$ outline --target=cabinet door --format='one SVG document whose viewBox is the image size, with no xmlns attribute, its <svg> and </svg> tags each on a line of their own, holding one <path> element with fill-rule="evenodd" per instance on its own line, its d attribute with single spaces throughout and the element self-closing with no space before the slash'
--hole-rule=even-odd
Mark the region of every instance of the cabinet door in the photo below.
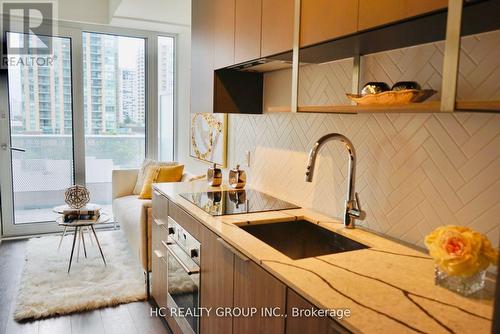
<svg viewBox="0 0 500 334">
<path fill-rule="evenodd" d="M 261 57 L 264 57 L 288 51 L 292 49 L 293 45 L 294 12 L 294 0 L 262 0 L 262 26 L 261 49 Z"/>
<path fill-rule="evenodd" d="M 261 0 L 236 0 L 235 5 L 235 63 L 240 63 L 260 58 L 261 32 Z"/>
<path fill-rule="evenodd" d="M 421 0 L 417 1 L 413 0 L 405 0 L 405 13 L 406 17 L 410 17 L 419 15 L 431 12 L 437 10 L 441 9 L 446 8 L 448 4 L 448 0 Z"/>
<path fill-rule="evenodd" d="M 217 236 L 206 228 L 202 226 L 201 233 L 201 274 L 200 307 L 213 308 L 210 317 L 200 317 L 200 332 L 205 334 L 218 333 L 232 333 L 232 318 L 219 316 L 215 314 L 217 308 L 233 307 L 233 281 L 234 255 L 217 240 Z"/>
<path fill-rule="evenodd" d="M 154 217 L 152 224 L 152 256 L 151 260 L 152 272 L 152 283 L 151 292 L 152 296 L 160 308 L 161 307 L 167 307 L 167 266 L 165 254 L 166 250 L 161 241 L 167 241 L 167 233 L 166 224 L 162 221 Z"/>
<path fill-rule="evenodd" d="M 235 14 L 235 0 L 213 0 L 214 10 L 214 68 L 216 69 L 226 67 L 234 64 L 234 44 Z"/>
<path fill-rule="evenodd" d="M 250 260 L 235 256 L 234 277 L 234 307 L 248 309 L 253 307 L 257 309 L 257 314 L 251 317 L 233 317 L 233 324 L 234 333 L 284 333 L 285 327 L 285 317 L 274 317 L 272 316 L 264 317 L 260 315 L 260 311 L 264 308 L 279 308 L 279 313 L 285 313 L 286 286 Z"/>
<path fill-rule="evenodd" d="M 153 189 L 152 198 L 152 210 L 153 218 L 155 218 L 163 222 L 164 223 L 166 223 L 168 218 L 168 199 L 155 189 Z"/>
<path fill-rule="evenodd" d="M 349 34 L 355 33 L 357 29 L 358 13 L 358 0 L 301 0 L 301 7 L 300 47 L 314 44 Z"/>
<path fill-rule="evenodd" d="M 380 0 L 376 1 L 370 0 L 359 0 L 359 13 L 358 30 L 363 30 L 385 24 L 397 21 L 405 17 L 405 1 L 399 0 Z"/>
<path fill-rule="evenodd" d="M 290 289 L 287 289 L 287 308 L 286 329 L 286 334 L 320 333 L 329 334 L 337 334 L 350 333 L 342 327 L 336 322 L 330 318 L 308 317 L 292 317 L 292 308 L 298 309 L 309 310 L 315 308 L 313 305 L 306 301 L 306 300 Z"/>
<path fill-rule="evenodd" d="M 214 7 L 212 1 L 200 0 L 192 0 L 192 15 L 191 38 L 191 112 L 195 113 L 200 112 L 213 112 L 213 70 L 214 66 L 213 33 L 213 13 Z"/>
<path fill-rule="evenodd" d="M 370 0 L 359 0 L 359 17 L 358 30 L 362 30 L 394 22 L 415 16 L 427 13 L 447 7 L 448 0 L 421 0 L 417 1 L 411 0 L 380 0 L 376 1 Z"/>
</svg>

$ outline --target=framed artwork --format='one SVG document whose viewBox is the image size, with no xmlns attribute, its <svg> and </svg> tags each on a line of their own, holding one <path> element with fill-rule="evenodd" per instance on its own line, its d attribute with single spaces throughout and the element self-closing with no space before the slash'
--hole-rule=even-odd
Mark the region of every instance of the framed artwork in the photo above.
<svg viewBox="0 0 500 334">
<path fill-rule="evenodd" d="M 209 163 L 215 163 L 225 169 L 227 162 L 227 114 L 199 113 L 191 113 L 190 140 L 190 156 L 201 161 Z"/>
</svg>

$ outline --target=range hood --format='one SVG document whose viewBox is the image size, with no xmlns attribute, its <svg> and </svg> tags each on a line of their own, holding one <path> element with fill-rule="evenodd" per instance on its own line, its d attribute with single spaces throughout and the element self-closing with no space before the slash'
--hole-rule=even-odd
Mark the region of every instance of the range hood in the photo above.
<svg viewBox="0 0 500 334">
<path fill-rule="evenodd" d="M 237 64 L 227 67 L 227 69 L 249 72 L 269 72 L 284 69 L 291 68 L 293 55 L 292 50 L 287 52 L 268 57 L 265 57 Z"/>
</svg>

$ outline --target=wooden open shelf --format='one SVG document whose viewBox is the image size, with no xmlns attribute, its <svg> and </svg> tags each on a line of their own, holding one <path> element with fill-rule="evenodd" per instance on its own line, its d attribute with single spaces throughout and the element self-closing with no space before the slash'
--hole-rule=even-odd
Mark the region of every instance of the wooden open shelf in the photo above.
<svg viewBox="0 0 500 334">
<path fill-rule="evenodd" d="M 348 114 L 367 113 L 429 113 L 440 112 L 440 101 L 429 101 L 429 102 L 409 104 L 410 105 L 396 105 L 390 106 L 374 105 L 368 106 L 346 105 L 314 106 L 299 106 L 297 112 L 302 113 L 344 113 Z M 456 101 L 456 111 L 478 111 L 487 112 L 500 111 L 500 101 Z M 289 112 L 291 111 L 289 106 L 279 106 L 275 107 L 269 107 L 264 111 L 268 113 L 279 112 Z"/>
</svg>

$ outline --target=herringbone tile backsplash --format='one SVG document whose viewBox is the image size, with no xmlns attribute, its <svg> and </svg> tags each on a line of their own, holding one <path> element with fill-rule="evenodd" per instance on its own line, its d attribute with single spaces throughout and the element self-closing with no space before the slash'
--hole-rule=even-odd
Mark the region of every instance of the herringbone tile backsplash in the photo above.
<svg viewBox="0 0 500 334">
<path fill-rule="evenodd" d="M 424 236 L 437 226 L 448 224 L 465 225 L 484 233 L 498 247 L 500 232 L 500 115 L 479 113 L 429 114 L 364 114 L 354 115 L 286 114 L 231 115 L 229 119 L 229 164 L 244 164 L 246 151 L 252 152 L 251 167 L 246 167 L 249 174 L 249 183 L 265 191 L 333 216 L 340 216 L 346 191 L 347 155 L 339 143 L 328 143 L 321 152 L 313 183 L 305 183 L 304 176 L 307 154 L 314 141 L 322 135 L 332 132 L 342 133 L 352 140 L 358 155 L 356 186 L 362 207 L 367 213 L 366 220 L 361 224 L 371 229 L 422 247 Z M 425 46 L 392 51 L 365 57 L 362 82 L 375 79 L 388 82 L 416 79 L 425 86 L 440 90 L 442 51 L 441 43 L 433 43 Z M 499 33 L 472 37 L 463 42 L 459 94 L 462 98 L 471 98 L 499 99 L 500 86 L 498 61 L 500 49 Z M 344 103 L 344 91 L 350 89 L 349 62 L 344 60 L 319 69 L 301 69 L 302 82 L 299 104 Z M 491 66 L 493 60 L 498 64 Z"/>
</svg>

